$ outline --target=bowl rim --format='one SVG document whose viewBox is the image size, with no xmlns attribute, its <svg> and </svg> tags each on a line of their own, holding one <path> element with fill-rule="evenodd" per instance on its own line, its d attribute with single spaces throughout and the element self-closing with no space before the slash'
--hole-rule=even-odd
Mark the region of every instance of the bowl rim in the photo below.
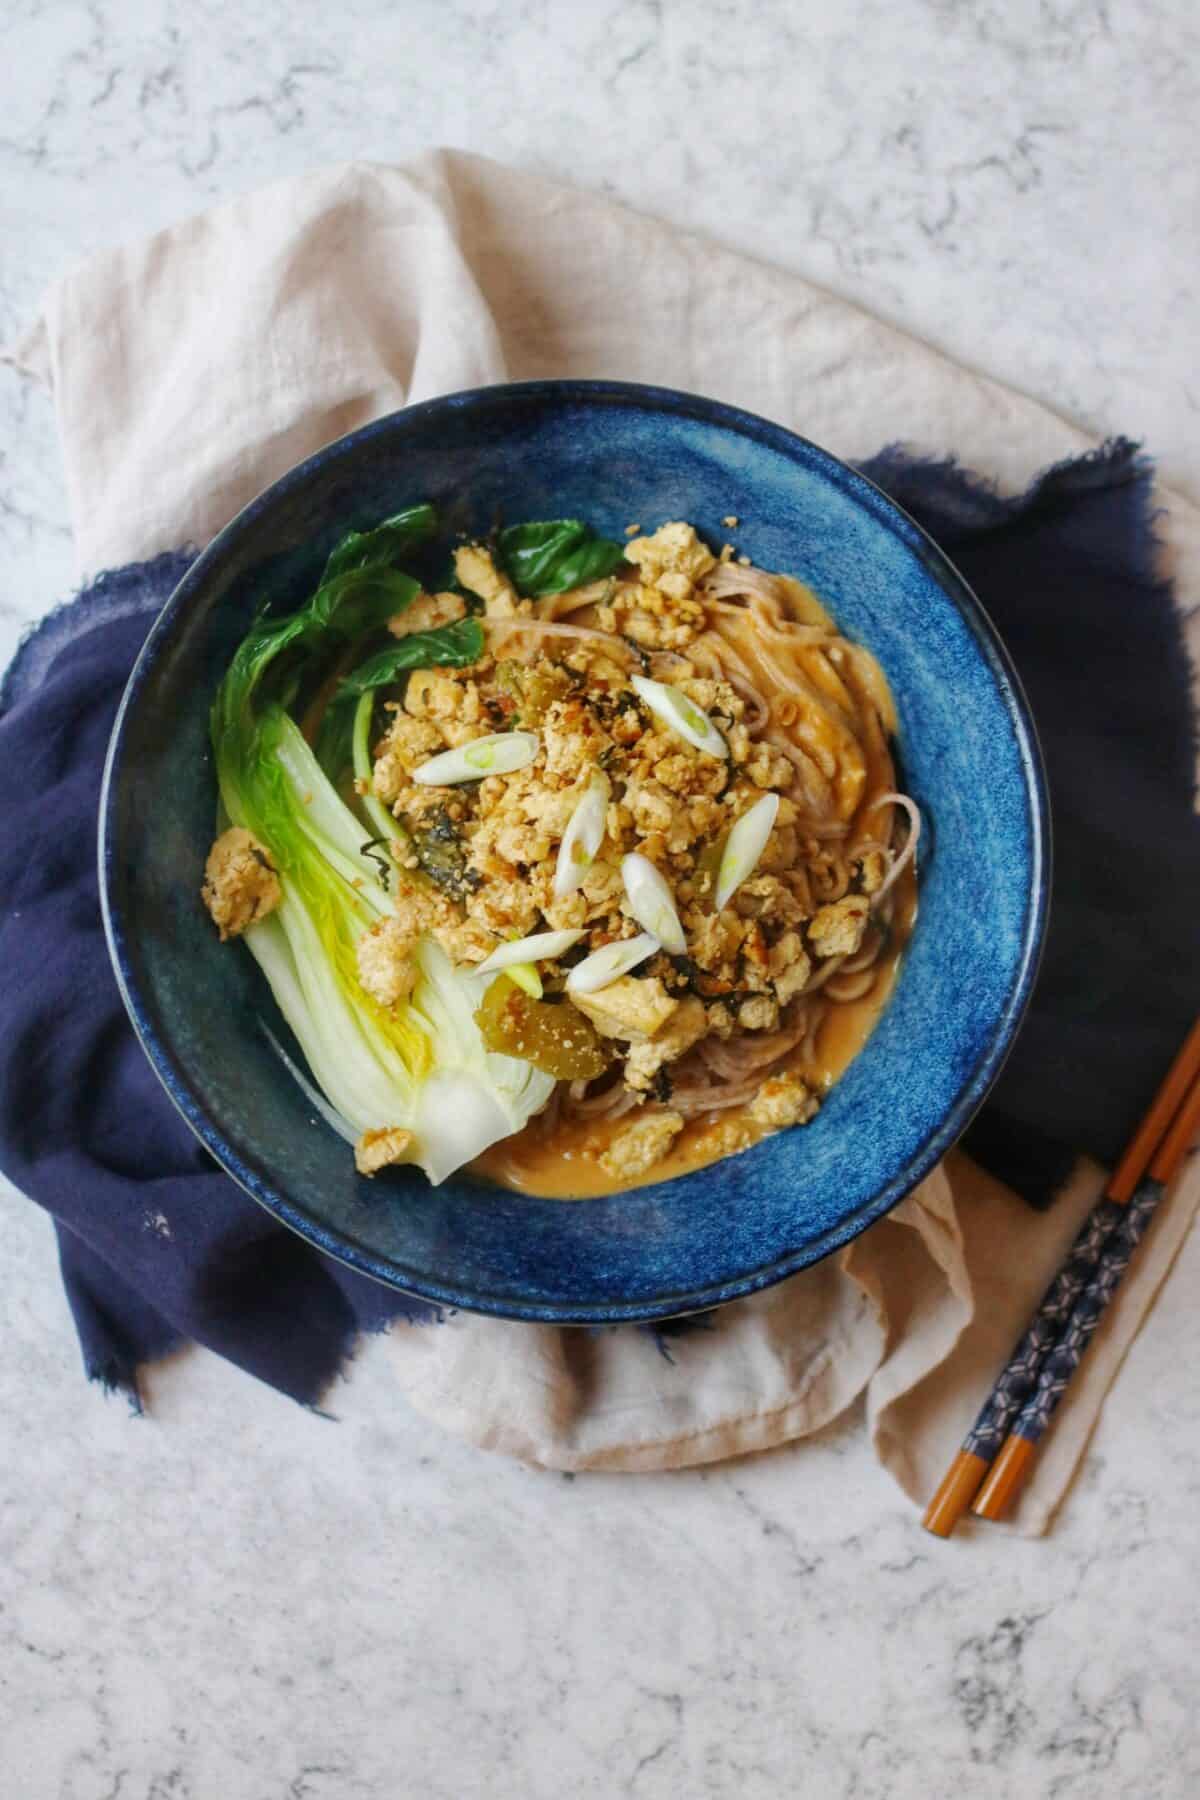
<svg viewBox="0 0 1200 1800">
<path fill-rule="evenodd" d="M 111 730 L 100 790 L 97 849 L 101 912 L 108 950 L 123 1003 L 149 1063 L 181 1116 L 230 1177 L 271 1214 L 317 1249 L 383 1285 L 443 1307 L 525 1322 L 586 1325 L 665 1320 L 707 1310 L 762 1290 L 823 1259 L 887 1214 L 926 1177 L 967 1128 L 1000 1073 L 1030 1001 L 1044 946 L 1049 908 L 1052 855 L 1051 815 L 1044 763 L 1032 711 L 1011 657 L 987 611 L 946 553 L 904 508 L 861 471 L 795 431 L 725 402 L 653 384 L 571 378 L 498 383 L 456 391 L 394 410 L 325 444 L 258 492 L 219 530 L 193 561 L 153 622 L 129 676 Z M 737 1277 L 659 1299 L 576 1304 L 519 1301 L 425 1279 L 320 1223 L 246 1161 L 198 1102 L 172 1051 L 156 1030 L 151 1007 L 139 989 L 131 948 L 113 890 L 122 756 L 134 712 L 158 660 L 180 626 L 190 600 L 233 542 L 252 529 L 263 512 L 329 462 L 387 435 L 399 420 L 415 421 L 482 404 L 626 405 L 688 418 L 745 436 L 786 457 L 798 452 L 894 531 L 898 526 L 959 613 L 996 685 L 1011 722 L 1021 763 L 1028 816 L 1030 880 L 1020 951 L 1008 993 L 989 1041 L 962 1083 L 954 1104 L 907 1163 L 855 1214 L 801 1247 Z"/>
</svg>

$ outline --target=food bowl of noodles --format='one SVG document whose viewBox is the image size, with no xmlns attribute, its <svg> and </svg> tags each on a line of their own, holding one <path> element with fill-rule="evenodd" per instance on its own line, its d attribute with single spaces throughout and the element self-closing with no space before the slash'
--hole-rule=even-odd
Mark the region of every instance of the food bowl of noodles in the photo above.
<svg viewBox="0 0 1200 1800">
<path fill-rule="evenodd" d="M 510 1317 L 580 1323 L 669 1317 L 754 1292 L 841 1246 L 911 1191 L 968 1123 L 1003 1061 L 1030 992 L 1046 916 L 1047 828 L 1044 778 L 1024 698 L 993 627 L 955 570 L 915 524 L 862 476 L 783 428 L 702 398 L 624 384 L 543 382 L 477 390 L 406 409 L 332 444 L 262 493 L 196 560 L 148 637 L 115 725 L 102 804 L 102 889 L 113 963 L 141 1043 L 176 1104 L 234 1180 L 301 1235 L 364 1272 L 429 1300 Z"/>
</svg>

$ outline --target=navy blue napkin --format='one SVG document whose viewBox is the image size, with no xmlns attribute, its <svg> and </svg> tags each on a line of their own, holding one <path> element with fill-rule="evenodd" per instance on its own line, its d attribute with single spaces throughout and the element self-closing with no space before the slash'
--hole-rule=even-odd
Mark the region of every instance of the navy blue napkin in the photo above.
<svg viewBox="0 0 1200 1800">
<path fill-rule="evenodd" d="M 437 1312 L 366 1280 L 308 1247 L 242 1193 L 197 1142 L 162 1092 L 125 1019 L 102 939 L 95 864 L 96 813 L 105 746 L 125 681 L 149 626 L 190 560 L 183 552 L 104 575 L 27 638 L 0 691 L 0 1168 L 55 1218 L 62 1273 L 89 1376 L 137 1395 L 137 1368 L 188 1339 L 202 1343 L 298 1400 L 314 1403 L 360 1333 L 401 1317 L 430 1323 Z M 1149 465 L 1124 441 L 1047 473 L 1022 498 L 1007 501 L 952 462 L 924 462 L 887 450 L 865 468 L 946 547 L 999 625 L 1029 690 L 1048 762 L 1056 829 L 1055 907 L 1043 972 L 1019 1043 L 967 1143 L 977 1158 L 1036 1204 L 1045 1204 L 1080 1150 L 1111 1161 L 1152 1092 L 1200 1002 L 1200 830 L 1192 811 L 1194 730 L 1185 653 L 1168 585 L 1155 576 Z"/>
</svg>

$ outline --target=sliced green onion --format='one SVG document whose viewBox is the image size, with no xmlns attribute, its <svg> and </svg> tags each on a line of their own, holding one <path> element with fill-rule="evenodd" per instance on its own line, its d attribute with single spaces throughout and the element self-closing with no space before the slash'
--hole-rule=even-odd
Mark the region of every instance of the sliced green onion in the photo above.
<svg viewBox="0 0 1200 1800">
<path fill-rule="evenodd" d="M 631 685 L 650 710 L 670 728 L 701 752 L 724 760 L 729 755 L 727 743 L 706 713 L 678 688 L 636 674 L 631 677 Z"/>
<path fill-rule="evenodd" d="M 614 942 L 602 947 L 573 968 L 568 975 L 566 984 L 567 992 L 585 994 L 597 991 L 611 984 L 657 952 L 661 947 L 657 938 L 647 932 L 632 939 Z"/>
<path fill-rule="evenodd" d="M 535 966 L 531 963 L 518 963 L 507 967 L 504 971 L 505 976 L 535 1000 L 541 999 L 544 991 L 540 976 Z"/>
<path fill-rule="evenodd" d="M 730 831 L 720 860 L 715 895 L 715 910 L 720 911 L 757 865 L 774 826 L 779 806 L 779 795 L 769 792 L 756 802 L 737 822 Z"/>
<path fill-rule="evenodd" d="M 625 890 L 634 919 L 672 954 L 682 954 L 686 948 L 686 942 L 670 886 L 655 865 L 642 853 L 634 852 L 623 856 L 621 870 Z"/>
<path fill-rule="evenodd" d="M 484 736 L 438 755 L 414 771 L 413 780 L 422 785 L 443 786 L 481 779 L 487 775 L 514 773 L 532 763 L 539 747 L 539 739 L 535 733 L 514 731 Z"/>
<path fill-rule="evenodd" d="M 593 771 L 587 790 L 573 811 L 562 839 L 557 860 L 553 891 L 556 898 L 565 898 L 581 886 L 591 868 L 605 833 L 607 807 L 611 792 L 610 783 L 602 771 Z"/>
<path fill-rule="evenodd" d="M 483 974 L 504 970 L 511 974 L 514 965 L 532 964 L 539 961 L 554 960 L 575 944 L 584 934 L 583 929 L 564 929 L 525 936 L 503 943 L 478 965 L 477 972 Z"/>
</svg>

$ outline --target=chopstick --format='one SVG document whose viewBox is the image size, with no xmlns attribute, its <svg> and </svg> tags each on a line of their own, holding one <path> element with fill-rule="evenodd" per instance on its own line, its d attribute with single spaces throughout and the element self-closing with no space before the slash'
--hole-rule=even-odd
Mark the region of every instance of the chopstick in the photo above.
<svg viewBox="0 0 1200 1800">
<path fill-rule="evenodd" d="M 959 1518 L 976 1499 L 994 1509 L 978 1516 L 998 1518 L 1011 1500 L 1032 1457 L 1036 1436 L 1017 1435 L 1016 1426 L 1038 1388 L 1041 1370 L 1098 1269 L 1108 1243 L 1135 1213 L 1126 1211 L 1135 1193 L 1139 1194 L 1137 1243 L 1168 1178 L 1155 1178 L 1152 1204 L 1143 1219 L 1139 1184 L 1153 1157 L 1160 1168 L 1170 1143 L 1176 1164 L 1186 1148 L 1192 1127 L 1177 1131 L 1191 1089 L 1193 1103 L 1200 1092 L 1200 1022 L 1197 1018 L 1097 1204 L 1087 1216 L 1066 1259 L 1052 1281 L 929 1504 L 922 1522 L 931 1534 L 948 1538 Z M 1007 1488 L 993 1484 L 989 1473 L 1004 1452 Z"/>
<path fill-rule="evenodd" d="M 1105 1245 L 1093 1277 L 1084 1288 L 1058 1340 L 1042 1364 L 1034 1391 L 1030 1394 L 973 1503 L 972 1513 L 989 1520 L 998 1520 L 1009 1509 L 1027 1475 L 1038 1444 L 1088 1346 L 1170 1181 L 1200 1128 L 1200 1074 L 1125 1211 L 1125 1217 Z"/>
</svg>

